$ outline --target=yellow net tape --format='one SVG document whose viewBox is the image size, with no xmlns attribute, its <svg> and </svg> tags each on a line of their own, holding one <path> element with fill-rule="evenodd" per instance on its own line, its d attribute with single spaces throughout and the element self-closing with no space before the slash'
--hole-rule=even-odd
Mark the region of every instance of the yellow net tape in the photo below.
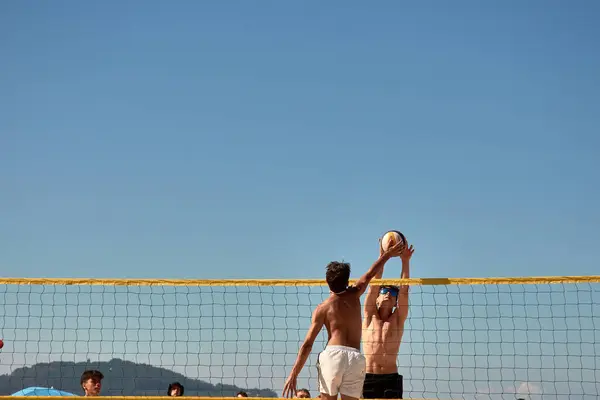
<svg viewBox="0 0 600 400">
<path fill-rule="evenodd" d="M 327 283 L 322 279 L 186 279 L 144 279 L 128 278 L 122 279 L 112 278 L 0 278 L 0 285 L 60 285 L 70 286 L 74 285 L 111 286 L 185 286 L 189 287 L 196 286 L 275 286 L 279 287 L 286 286 L 323 286 Z M 424 278 L 372 280 L 371 284 L 378 285 L 388 284 L 393 285 L 502 285 L 529 284 L 533 285 L 546 284 L 600 283 L 600 275 L 594 276 L 572 276 L 506 277 L 474 278 Z M 352 284 L 357 280 L 351 280 Z"/>
</svg>

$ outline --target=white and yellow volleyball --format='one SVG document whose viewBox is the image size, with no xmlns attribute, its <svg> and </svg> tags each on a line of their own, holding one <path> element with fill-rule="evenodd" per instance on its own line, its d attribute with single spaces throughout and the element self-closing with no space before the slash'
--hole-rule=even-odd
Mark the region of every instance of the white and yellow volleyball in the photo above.
<svg viewBox="0 0 600 400">
<path fill-rule="evenodd" d="M 406 247 L 407 242 L 405 237 L 400 231 L 392 230 L 385 233 L 381 239 L 381 246 L 383 251 L 386 251 L 401 241 Z"/>
</svg>

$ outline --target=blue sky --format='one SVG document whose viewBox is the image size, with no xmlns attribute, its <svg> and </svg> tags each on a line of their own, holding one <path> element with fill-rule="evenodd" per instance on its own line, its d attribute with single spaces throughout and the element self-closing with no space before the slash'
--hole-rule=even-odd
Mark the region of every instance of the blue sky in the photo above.
<svg viewBox="0 0 600 400">
<path fill-rule="evenodd" d="M 596 273 L 600 194 L 598 174 L 600 54 L 597 50 L 599 6 L 597 2 L 530 1 L 429 3 L 267 2 L 260 5 L 240 2 L 11 2 L 0 4 L 0 186 L 0 262 L 3 276 L 68 276 L 235 278 L 320 278 L 327 261 L 343 258 L 352 262 L 357 275 L 377 256 L 377 237 L 388 229 L 402 230 L 416 247 L 413 276 L 486 276 L 588 274 Z"/>
<path fill-rule="evenodd" d="M 377 238 L 388 229 L 400 229 L 416 247 L 412 276 L 480 276 L 581 275 L 598 273 L 597 245 L 600 241 L 600 158 L 600 51 L 600 3 L 593 1 L 414 2 L 265 2 L 183 1 L 133 1 L 121 2 L 0 2 L 0 267 L 3 276 L 213 278 L 320 278 L 327 262 L 336 258 L 352 261 L 356 277 L 377 257 Z M 34 337 L 20 342 L 19 322 L 31 333 L 39 329 L 28 310 L 16 310 L 1 321 L 5 339 L 14 341 L 11 366 L 45 358 Z M 597 335 L 596 322 L 585 332 L 583 309 L 567 310 L 561 298 L 551 301 L 553 315 L 573 314 L 575 331 Z M 435 354 L 423 376 L 411 371 L 413 389 L 432 372 L 442 381 L 466 382 L 475 378 L 439 377 L 446 358 Z M 558 357 L 568 351 L 549 339 L 540 339 L 541 325 L 526 326 L 534 333 L 525 340 L 532 345 L 547 340 Z M 557 376 L 531 372 L 545 361 L 525 359 L 534 382 L 553 382 Z M 409 339 L 401 351 L 411 354 L 410 367 L 418 369 L 418 340 Z M 288 370 L 307 321 L 301 320 L 289 351 Z M 77 319 L 78 346 L 88 346 L 86 321 Z M 478 332 L 515 331 L 508 319 L 498 327 L 480 328 Z M 102 357 L 122 354 L 115 337 Z M 581 353 L 598 354 L 579 338 L 572 339 Z M 399 263 L 391 261 L 384 276 L 399 276 Z M 465 368 L 503 373 L 484 363 L 488 360 Z M 134 302 L 124 315 L 138 320 L 139 305 Z M 25 291 L 26 303 L 37 307 L 41 300 Z M 570 378 L 577 382 L 598 380 L 596 368 L 591 376 Z M 432 337 L 423 340 L 439 346 L 450 338 Z M 415 315 L 408 323 L 418 326 L 428 317 Z M 166 333 L 162 326 L 144 328 L 159 336 Z M 169 366 L 159 349 L 153 362 Z M 451 330 L 462 332 L 468 321 L 460 320 Z M 575 302 L 598 290 L 575 293 Z M 440 323 L 451 321 L 449 313 L 440 315 Z M 320 288 L 307 305 L 317 304 Z M 492 292 L 491 308 L 501 305 Z M 535 350 L 512 348 L 538 357 Z M 76 309 L 71 317 L 86 319 Z M 263 309 L 260 320 L 272 318 Z"/>
</svg>

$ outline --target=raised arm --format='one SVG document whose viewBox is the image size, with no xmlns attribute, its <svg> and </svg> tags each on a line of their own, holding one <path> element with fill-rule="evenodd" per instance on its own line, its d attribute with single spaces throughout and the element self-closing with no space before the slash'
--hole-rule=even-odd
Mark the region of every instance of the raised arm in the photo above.
<svg viewBox="0 0 600 400">
<path fill-rule="evenodd" d="M 367 321 L 367 324 L 370 323 L 370 319 L 375 313 L 377 307 L 376 302 L 380 288 L 380 285 L 368 285 L 368 289 L 367 294 L 364 305 L 364 317 Z M 381 279 L 383 275 L 384 267 L 382 267 L 375 273 L 374 279 Z M 381 259 L 383 252 L 380 238 L 379 245 L 379 254 Z"/>
<path fill-rule="evenodd" d="M 311 325 L 308 331 L 304 341 L 300 348 L 296 361 L 285 384 L 283 392 L 283 397 L 291 397 L 296 394 L 297 386 L 297 378 L 308 358 L 312 349 L 312 347 L 316 338 L 320 332 L 325 322 L 325 315 L 320 306 L 318 306 L 313 313 Z"/>
<path fill-rule="evenodd" d="M 402 285 L 399 292 L 398 299 L 398 304 L 397 308 L 398 316 L 398 320 L 400 324 L 404 323 L 408 315 L 409 309 L 409 285 Z M 402 266 L 401 279 L 410 279 L 410 260 L 414 252 L 413 245 L 405 249 L 400 256 L 402 261 Z"/>
<path fill-rule="evenodd" d="M 383 268 L 386 262 L 391 258 L 400 256 L 402 249 L 406 246 L 401 242 L 398 243 L 381 254 L 380 256 L 364 275 L 359 278 L 355 286 L 357 290 L 359 297 L 365 292 L 367 287 L 370 282 L 378 273 L 382 274 Z"/>
</svg>

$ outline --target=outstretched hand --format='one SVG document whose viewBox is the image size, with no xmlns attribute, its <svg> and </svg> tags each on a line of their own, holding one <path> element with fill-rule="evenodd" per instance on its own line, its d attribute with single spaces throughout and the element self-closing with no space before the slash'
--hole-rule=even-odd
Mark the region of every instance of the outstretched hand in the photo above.
<svg viewBox="0 0 600 400">
<path fill-rule="evenodd" d="M 385 254 L 390 257 L 400 257 L 405 249 L 406 247 L 405 243 L 402 241 L 400 241 L 393 246 L 387 249 L 387 251 L 383 251 L 383 250 L 380 243 L 380 251 L 383 253 L 379 253 L 382 255 Z"/>
<path fill-rule="evenodd" d="M 412 245 L 408 246 L 410 247 L 405 246 L 400 255 L 400 257 L 403 262 L 409 262 L 414 252 L 414 249 Z"/>
<path fill-rule="evenodd" d="M 283 398 L 291 398 L 295 396 L 297 388 L 297 377 L 293 375 L 290 375 L 286 381 L 284 386 L 283 393 Z"/>
</svg>

